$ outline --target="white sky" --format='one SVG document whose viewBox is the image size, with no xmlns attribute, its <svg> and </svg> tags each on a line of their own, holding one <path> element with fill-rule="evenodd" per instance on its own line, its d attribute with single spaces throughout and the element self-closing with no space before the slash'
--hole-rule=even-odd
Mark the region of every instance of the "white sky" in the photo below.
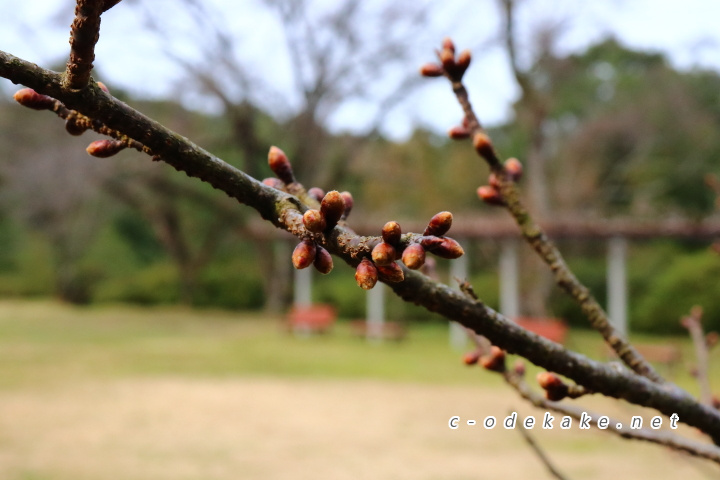
<svg viewBox="0 0 720 480">
<path fill-rule="evenodd" d="M 530 33 L 534 26 L 550 21 L 562 21 L 565 30 L 558 47 L 567 51 L 575 51 L 611 33 L 631 47 L 664 51 L 675 66 L 684 69 L 699 66 L 720 70 L 720 3 L 712 0 L 523 0 L 519 15 L 519 32 Z M 500 26 L 496 0 L 431 0 L 433 7 L 431 29 L 438 44 L 444 36 L 452 36 L 460 48 L 472 48 L 474 61 L 466 78 L 473 102 L 484 123 L 489 125 L 507 120 L 510 105 L 517 92 L 501 49 L 487 44 Z M 136 94 L 155 97 L 167 96 L 179 77 L 179 69 L 164 55 L 160 40 L 143 29 L 130 3 L 143 3 L 161 8 L 162 0 L 126 0 L 103 15 L 100 41 L 96 53 L 96 64 L 108 85 L 122 87 Z M 0 49 L 47 67 L 53 62 L 64 62 L 69 48 L 67 41 L 74 3 L 69 0 L 0 0 Z M 268 53 L 282 57 L 282 42 L 277 35 L 278 21 L 259 5 L 261 0 L 204 0 L 209 4 L 217 4 L 222 19 L 239 34 L 240 55 L 247 55 L 247 63 L 276 90 L 286 92 L 288 105 L 293 103 L 287 61 L 266 62 Z M 459 121 L 460 111 L 453 99 L 447 83 L 441 80 L 428 80 L 426 85 L 396 108 L 383 124 L 385 132 L 396 138 L 403 138 L 418 124 L 441 133 Z M 372 106 L 355 102 L 331 116 L 331 128 L 360 130 L 372 115 Z M 414 70 L 425 61 L 433 60 L 433 44 L 418 44 L 412 54 L 419 60 Z M 164 21 L 171 28 L 183 31 L 183 17 L 168 8 Z M 192 46 L 178 38 L 172 48 L 192 50 Z M 243 45 L 253 46 L 248 54 L 243 53 Z M 5 81 L 3 88 L 14 88 Z"/>
</svg>

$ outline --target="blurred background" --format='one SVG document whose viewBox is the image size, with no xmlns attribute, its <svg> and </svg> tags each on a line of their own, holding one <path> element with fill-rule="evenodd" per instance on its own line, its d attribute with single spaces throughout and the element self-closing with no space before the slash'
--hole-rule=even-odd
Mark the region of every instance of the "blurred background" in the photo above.
<svg viewBox="0 0 720 480">
<path fill-rule="evenodd" d="M 678 320 L 694 305 L 702 305 L 706 330 L 720 329 L 720 298 L 713 287 L 720 271 L 711 234 L 693 234 L 697 225 L 715 225 L 720 151 L 720 43 L 718 6 L 705 1 L 640 0 L 593 2 L 563 0 L 404 1 L 126 0 L 103 15 L 94 74 L 115 96 L 260 180 L 271 175 L 265 158 L 271 144 L 287 152 L 302 183 L 326 189 L 349 190 L 356 199 L 351 221 L 362 233 L 376 234 L 388 219 L 419 228 L 437 211 L 452 210 L 459 226 L 480 219 L 499 228 L 477 228 L 465 241 L 470 281 L 486 304 L 500 308 L 499 256 L 506 237 L 502 213 L 478 201 L 474 190 L 487 181 L 488 172 L 466 143 L 449 141 L 445 132 L 462 118 L 447 81 L 422 79 L 417 72 L 447 35 L 474 56 L 465 81 L 475 107 L 503 157 L 518 156 L 529 172 L 522 184 L 528 203 L 541 222 L 562 223 L 570 233 L 558 238 L 571 266 L 604 305 L 606 301 L 606 243 L 615 222 L 645 226 L 627 245 L 628 327 L 634 335 L 663 335 L 692 356 Z M 167 376 L 316 377 L 450 383 L 459 400 L 475 394 L 476 374 L 466 374 L 447 347 L 447 330 L 442 318 L 388 296 L 387 317 L 409 326 L 412 345 L 369 346 L 348 340 L 311 339 L 299 344 L 278 335 L 275 322 L 293 303 L 292 242 L 217 191 L 132 151 L 107 159 L 92 158 L 83 151 L 95 136 L 70 137 L 55 116 L 22 109 L 11 100 L 16 87 L 3 79 L 0 85 L 0 286 L 4 351 L 10 366 L 1 382 L 14 392 L 6 406 L 24 411 L 28 393 L 10 386 L 63 383 L 78 375 L 83 379 Z M 1 1 L 0 49 L 60 72 L 65 66 L 73 2 L 47 0 Z M 520 315 L 561 318 L 574 327 L 569 342 L 592 356 L 602 353 L 586 331 L 583 316 L 551 283 L 527 249 L 521 249 Z M 336 307 L 340 332 L 348 333 L 345 320 L 365 318 L 365 292 L 356 287 L 350 267 L 337 264 L 331 275 L 313 279 L 312 301 Z M 389 459 L 387 469 L 342 477 L 339 460 L 326 478 L 403 478 L 466 478 L 473 469 L 470 456 L 457 459 L 458 476 L 408 474 Z M 99 478 L 96 471 L 52 476 L 42 469 L 44 456 L 23 471 L 20 451 L 32 452 L 30 435 L 7 463 L 15 478 Z M 273 397 L 288 385 L 267 380 L 242 380 Z M 450 264 L 438 260 L 438 277 L 450 284 Z M 261 469 L 242 478 L 285 478 Z M 163 390 L 169 398 L 183 390 L 169 379 Z M 205 452 L 201 464 L 228 452 Z M 283 429 L 271 419 L 257 429 Z M 118 396 L 139 390 L 119 384 Z M 347 412 L 337 412 L 337 423 L 348 422 Z M 172 469 L 174 478 L 198 478 Z M 674 370 L 690 389 L 693 380 Z M 223 470 L 201 478 L 226 478 Z M 56 458 L 49 471 L 63 472 Z M 444 410 L 436 428 L 446 428 Z M 360 410 L 350 418 L 360 421 L 366 411 Z M 666 232 L 669 224 L 689 227 Z"/>
</svg>

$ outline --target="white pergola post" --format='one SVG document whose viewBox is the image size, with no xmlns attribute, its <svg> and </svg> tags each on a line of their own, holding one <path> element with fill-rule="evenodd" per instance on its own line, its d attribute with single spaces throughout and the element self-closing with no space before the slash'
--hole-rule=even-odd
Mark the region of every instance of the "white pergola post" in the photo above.
<svg viewBox="0 0 720 480">
<path fill-rule="evenodd" d="M 499 291 L 500 309 L 500 313 L 509 318 L 513 319 L 519 316 L 519 289 L 518 266 L 518 243 L 516 239 L 504 239 L 501 245 L 500 258 L 499 263 L 500 277 L 499 281 L 500 285 Z"/>
<path fill-rule="evenodd" d="M 458 281 L 463 282 L 468 278 L 469 262 L 466 248 L 465 254 L 458 258 L 450 261 L 450 279 L 449 284 L 459 289 L 459 285 Z M 468 339 L 465 327 L 456 322 L 452 321 L 449 324 L 449 341 L 450 345 L 454 350 L 461 351 L 465 349 Z M 459 242 L 464 245 L 468 240 Z"/>
<path fill-rule="evenodd" d="M 366 332 L 367 339 L 370 341 L 378 341 L 382 340 L 383 329 L 385 321 L 385 294 L 386 286 L 382 283 L 378 282 L 375 287 L 371 289 L 367 292 L 366 303 L 366 323 L 367 327 Z"/>
<path fill-rule="evenodd" d="M 302 269 L 294 269 L 294 291 L 293 289 L 294 297 L 293 302 L 295 307 L 308 307 L 312 305 L 312 268 L 306 268 Z"/>
<path fill-rule="evenodd" d="M 611 321 L 620 335 L 626 337 L 628 332 L 627 323 L 627 279 L 626 272 L 627 240 L 622 237 L 612 237 L 608 243 L 607 291 L 608 303 L 608 313 Z"/>
</svg>

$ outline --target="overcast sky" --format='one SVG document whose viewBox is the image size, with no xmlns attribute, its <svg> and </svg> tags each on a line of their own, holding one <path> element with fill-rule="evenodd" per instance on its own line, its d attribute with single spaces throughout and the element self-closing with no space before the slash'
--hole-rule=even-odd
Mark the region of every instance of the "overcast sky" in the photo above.
<svg viewBox="0 0 720 480">
<path fill-rule="evenodd" d="M 559 46 L 565 51 L 577 51 L 611 33 L 628 46 L 665 52 L 676 67 L 686 69 L 698 66 L 720 70 L 720 2 L 709 0 L 604 0 L 595 1 L 566 0 L 523 0 L 518 20 L 526 47 L 531 32 L 539 25 L 548 22 L 562 22 L 563 32 Z M 167 96 L 181 74 L 178 67 L 164 56 L 162 42 L 157 36 L 147 32 L 137 19 L 138 11 L 132 4 L 142 3 L 162 9 L 165 21 L 171 30 L 183 31 L 183 14 L 172 9 L 172 2 L 160 0 L 126 0 L 103 15 L 100 43 L 97 48 L 96 65 L 109 85 L 123 88 L 142 96 L 158 97 Z M 496 0 L 430 0 L 432 7 L 431 23 L 427 28 L 438 43 L 444 36 L 451 35 L 460 48 L 471 47 L 475 59 L 466 79 L 472 99 L 485 124 L 494 124 L 508 119 L 510 105 L 517 93 L 501 49 L 489 42 L 500 26 Z M 47 67 L 52 62 L 64 62 L 68 51 L 68 27 L 73 15 L 74 2 L 67 0 L 0 0 L 3 16 L 0 22 L 0 49 Z M 239 33 L 239 55 L 243 55 L 242 45 L 248 45 L 247 64 L 279 91 L 287 92 L 287 104 L 292 106 L 293 98 L 287 72 L 281 71 L 289 62 L 267 62 L 267 51 L 283 56 L 283 44 L 277 33 L 279 26 L 277 19 L 262 6 L 260 0 L 204 0 L 206 4 L 215 6 L 225 23 Z M 393 111 L 384 124 L 384 130 L 395 138 L 404 138 L 417 124 L 442 132 L 457 122 L 461 113 L 452 98 L 446 81 L 429 80 L 425 85 Z M 335 113 L 330 119 L 333 130 L 361 129 L 372 116 L 372 105 L 355 102 Z M 416 70 L 423 61 L 433 59 L 432 44 L 415 45 Z M 192 45 L 183 44 L 181 37 L 173 47 L 192 55 Z M 328 4 L 329 0 L 317 0 L 319 4 Z M 5 81 L 6 91 L 12 91 Z M 266 51 L 258 51 L 260 44 Z"/>
</svg>

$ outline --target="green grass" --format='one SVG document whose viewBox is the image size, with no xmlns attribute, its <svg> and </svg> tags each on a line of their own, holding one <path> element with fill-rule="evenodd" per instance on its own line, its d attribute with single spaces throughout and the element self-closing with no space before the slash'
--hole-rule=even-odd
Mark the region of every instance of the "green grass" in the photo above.
<svg viewBox="0 0 720 480">
<path fill-rule="evenodd" d="M 0 307 L 0 387 L 65 381 L 81 378 L 106 378 L 169 375 L 218 377 L 240 375 L 381 379 L 385 380 L 445 384 L 466 384 L 496 386 L 502 383 L 499 377 L 461 364 L 461 354 L 449 348 L 447 326 L 442 324 L 412 324 L 407 341 L 374 344 L 352 337 L 347 324 L 339 321 L 332 334 L 301 338 L 287 334 L 282 328 L 280 319 L 255 314 L 192 310 L 179 308 L 134 308 L 125 306 L 78 308 L 52 302 L 18 302 L 2 301 Z M 579 330 L 571 333 L 567 345 L 593 358 L 602 358 L 603 350 L 598 336 L 592 332 Z M 696 387 L 683 366 L 678 366 L 671 372 L 660 369 L 662 373 L 672 373 L 674 380 L 694 392 Z M 686 338 L 671 339 L 683 347 L 686 360 L 693 360 L 692 347 Z M 668 342 L 667 338 L 660 339 L 643 336 L 641 342 Z M 715 366 L 719 368 L 717 355 L 713 355 Z M 529 375 L 534 375 L 535 369 L 531 367 Z"/>
</svg>

